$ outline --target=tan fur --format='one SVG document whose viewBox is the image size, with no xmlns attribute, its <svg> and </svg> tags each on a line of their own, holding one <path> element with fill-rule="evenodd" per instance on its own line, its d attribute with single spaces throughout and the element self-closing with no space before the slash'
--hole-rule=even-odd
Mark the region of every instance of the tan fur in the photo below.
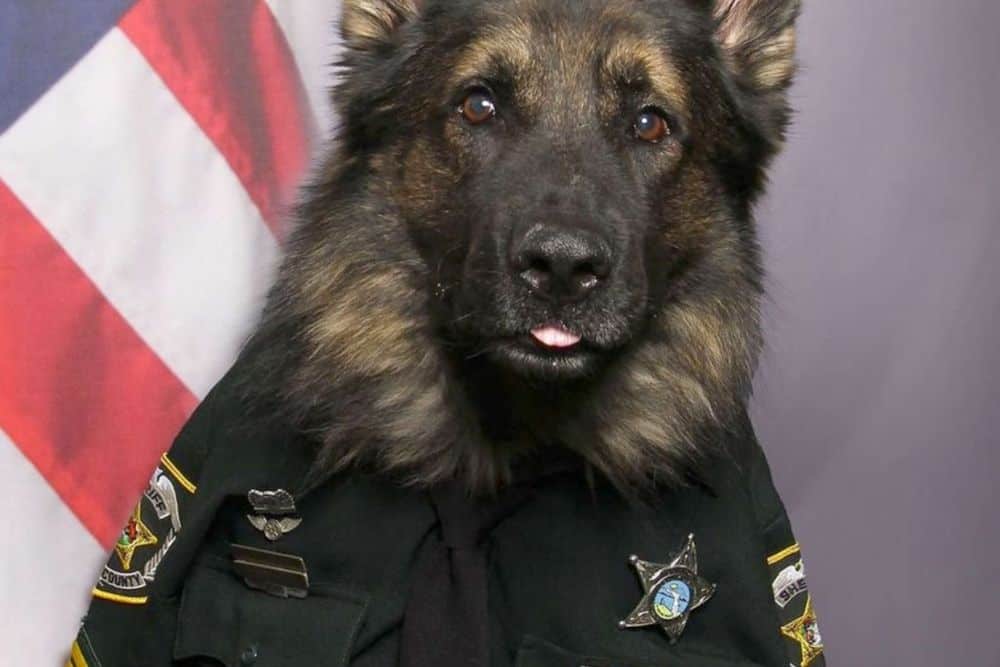
<svg viewBox="0 0 1000 667">
<path fill-rule="evenodd" d="M 532 69 L 535 62 L 532 46 L 536 39 L 530 25 L 516 16 L 504 24 L 492 27 L 481 36 L 466 46 L 456 60 L 451 75 L 452 83 L 456 86 L 488 69 L 491 63 L 495 61 L 503 62 L 516 72 L 523 72 Z"/>
<path fill-rule="evenodd" d="M 304 207 L 262 325 L 247 349 L 258 373 L 249 378 L 250 390 L 264 393 L 275 387 L 283 409 L 296 424 L 306 424 L 318 447 L 315 479 L 356 466 L 368 468 L 422 487 L 456 477 L 474 492 L 491 492 L 510 478 L 511 463 L 529 447 L 557 441 L 575 450 L 621 490 L 643 489 L 654 483 L 682 483 L 690 465 L 704 456 L 745 406 L 760 346 L 759 270 L 754 242 L 741 236 L 707 163 L 688 155 L 686 170 L 676 175 L 669 222 L 656 229 L 657 241 L 674 250 L 685 250 L 713 270 L 687 285 L 680 276 L 677 293 L 648 314 L 648 326 L 577 402 L 549 406 L 552 416 L 509 443 L 486 438 L 458 372 L 433 324 L 429 306 L 435 267 L 426 266 L 407 233 L 407 224 L 431 225 L 467 166 L 421 135 L 374 152 L 362 166 L 346 150 L 334 151 Z M 608 79 L 640 74 L 682 114 L 693 99 L 684 75 L 666 47 L 656 47 L 631 20 L 628 1 L 595 5 L 597 20 L 583 33 L 539 28 L 553 24 L 530 19 L 543 2 L 522 0 L 506 6 L 442 72 L 456 88 L 500 61 L 513 71 L 519 102 L 526 106 L 563 105 L 559 112 L 587 120 L 602 103 L 588 86 L 596 54 Z M 754 6 L 763 0 L 716 0 L 717 38 L 726 58 L 764 90 L 785 86 L 794 69 L 794 32 L 790 25 L 771 35 L 757 25 Z M 417 0 L 345 0 L 343 32 L 357 49 L 388 40 L 401 23 L 417 14 Z M 342 174 L 364 168 L 363 188 L 347 197 L 337 190 Z M 593 50 L 609 21 L 621 26 L 612 45 L 599 54 Z M 457 131 L 445 130 L 447 140 L 458 141 Z"/>
<path fill-rule="evenodd" d="M 477 77 L 496 63 L 501 63 L 516 74 L 518 101 L 531 110 L 545 104 L 562 103 L 569 111 L 584 116 L 598 100 L 594 100 L 580 83 L 589 81 L 594 45 L 601 41 L 601 33 L 609 21 L 629 28 L 613 41 L 604 58 L 603 69 L 609 79 L 625 78 L 636 73 L 648 79 L 657 94 L 681 109 L 685 106 L 688 94 L 685 83 L 668 55 L 648 41 L 642 33 L 641 26 L 634 25 L 626 7 L 609 2 L 586 34 L 568 30 L 541 31 L 526 18 L 536 6 L 533 2 L 516 3 L 513 9 L 498 14 L 500 21 L 465 47 L 452 69 L 451 80 L 454 87 Z M 556 62 L 559 68 L 546 72 L 539 65 L 543 62 Z M 552 90 L 561 90 L 561 100 L 554 100 L 551 95 Z"/>
<path fill-rule="evenodd" d="M 399 25 L 415 17 L 418 11 L 418 0 L 344 0 L 341 24 L 342 35 L 349 45 L 360 46 L 372 42 L 378 42 L 387 38 Z"/>
<path fill-rule="evenodd" d="M 686 457 L 695 460 L 708 452 L 700 442 L 705 430 L 723 430 L 744 401 L 760 347 L 758 301 L 753 296 L 739 303 L 720 299 L 672 305 L 656 316 L 661 333 L 639 342 L 635 351 L 616 371 L 564 431 L 568 442 L 586 442 L 590 450 L 580 452 L 601 472 L 621 488 L 641 487 L 651 482 L 680 483 Z"/>
<path fill-rule="evenodd" d="M 794 22 L 797 11 L 793 11 L 785 17 L 787 24 L 775 30 L 774 26 L 762 21 L 760 7 L 767 0 L 715 0 L 714 13 L 718 25 L 717 36 L 724 53 L 733 68 L 764 90 L 781 88 L 790 84 L 796 68 L 795 59 L 796 36 Z"/>
<path fill-rule="evenodd" d="M 654 90 L 663 98 L 669 100 L 681 108 L 687 103 L 688 91 L 673 62 L 658 48 L 636 35 L 629 35 L 615 41 L 604 62 L 604 69 L 613 77 L 640 70 L 649 80 Z"/>
<path fill-rule="evenodd" d="M 796 67 L 794 57 L 796 49 L 796 32 L 794 27 L 789 26 L 780 33 L 766 46 L 761 51 L 760 62 L 756 65 L 753 75 L 754 79 L 762 86 L 766 88 L 775 88 L 785 85 L 792 79 Z"/>
<path fill-rule="evenodd" d="M 292 387 L 302 398 L 316 390 L 324 372 L 357 378 L 376 386 L 370 411 L 377 416 L 369 425 L 380 441 L 389 442 L 374 462 L 378 469 L 422 485 L 459 475 L 475 490 L 490 491 L 506 478 L 514 451 L 484 441 L 473 423 L 464 425 L 464 443 L 439 437 L 446 424 L 458 421 L 464 404 L 451 370 L 427 332 L 429 323 L 412 315 L 412 304 L 427 297 L 405 286 L 413 281 L 408 266 L 382 266 L 355 247 L 338 262 L 316 261 L 313 273 L 302 273 L 303 300 L 311 303 L 311 325 L 306 328 L 310 360 Z M 580 452 L 602 474 L 622 488 L 639 488 L 651 481 L 679 483 L 678 457 L 696 457 L 696 442 L 706 424 L 722 427 L 745 395 L 759 346 L 757 300 L 741 289 L 728 298 L 717 296 L 672 304 L 656 315 L 658 333 L 641 342 L 592 395 L 592 400 L 554 424 L 558 437 Z M 371 450 L 340 443 L 336 470 L 369 459 Z M 732 281 L 741 282 L 739 265 L 734 263 Z"/>
</svg>

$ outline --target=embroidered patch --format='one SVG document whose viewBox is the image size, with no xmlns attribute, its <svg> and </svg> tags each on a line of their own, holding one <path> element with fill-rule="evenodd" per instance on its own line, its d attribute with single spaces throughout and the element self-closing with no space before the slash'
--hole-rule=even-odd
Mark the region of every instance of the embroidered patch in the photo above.
<svg viewBox="0 0 1000 667">
<path fill-rule="evenodd" d="M 158 567 L 176 540 L 182 526 L 181 505 L 175 481 L 188 493 L 193 493 L 194 485 L 188 481 L 165 455 L 162 460 L 166 469 L 172 474 L 173 478 L 159 466 L 154 470 L 146 490 L 130 516 L 120 535 L 93 591 L 95 597 L 125 604 L 142 604 L 146 602 L 146 588 L 155 578 Z"/>
<path fill-rule="evenodd" d="M 792 543 L 766 557 L 771 579 L 771 592 L 776 606 L 778 625 L 787 649 L 791 667 L 820 667 L 824 664 L 823 645 L 807 583 L 805 568 L 800 546 L 789 533 L 786 524 L 784 534 L 772 541 L 772 546 Z"/>
<path fill-rule="evenodd" d="M 776 604 L 783 609 L 799 594 L 807 592 L 808 589 L 802 559 L 796 563 L 782 569 L 772 583 L 773 594 Z"/>
<path fill-rule="evenodd" d="M 811 598 L 807 596 L 803 614 L 781 628 L 782 634 L 797 643 L 801 654 L 801 667 L 807 667 L 823 654 L 823 644 Z"/>
</svg>

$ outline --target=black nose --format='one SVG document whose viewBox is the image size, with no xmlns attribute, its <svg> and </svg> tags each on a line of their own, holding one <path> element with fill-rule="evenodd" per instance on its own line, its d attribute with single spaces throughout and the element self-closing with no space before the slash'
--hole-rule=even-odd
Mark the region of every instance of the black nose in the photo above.
<svg viewBox="0 0 1000 667">
<path fill-rule="evenodd" d="M 514 243 L 511 259 L 515 271 L 534 293 L 547 299 L 562 301 L 574 301 L 582 299 L 595 289 L 610 274 L 611 252 L 608 244 L 593 233 L 583 230 L 538 225 L 529 229 L 520 240 Z"/>
</svg>

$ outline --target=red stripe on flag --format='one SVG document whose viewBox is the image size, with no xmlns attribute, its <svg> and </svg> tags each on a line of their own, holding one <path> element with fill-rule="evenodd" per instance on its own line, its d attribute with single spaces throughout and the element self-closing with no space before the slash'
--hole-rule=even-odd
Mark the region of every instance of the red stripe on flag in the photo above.
<svg viewBox="0 0 1000 667">
<path fill-rule="evenodd" d="M 119 24 L 168 87 L 222 153 L 258 207 L 268 225 L 279 239 L 283 237 L 281 218 L 307 165 L 311 116 L 301 79 L 285 37 L 266 4 L 260 0 L 240 2 L 224 0 L 140 0 L 123 18 Z"/>
<path fill-rule="evenodd" d="M 143 341 L 74 262 L 1 180 L 0 185 L 0 318 L 0 425 L 98 541 L 109 549 L 155 465 L 197 403 L 197 399 Z"/>
</svg>

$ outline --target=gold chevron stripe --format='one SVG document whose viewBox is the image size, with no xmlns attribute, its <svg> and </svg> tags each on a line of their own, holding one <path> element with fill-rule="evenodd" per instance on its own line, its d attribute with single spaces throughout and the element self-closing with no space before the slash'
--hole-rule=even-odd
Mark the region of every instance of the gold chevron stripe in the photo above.
<svg viewBox="0 0 1000 667">
<path fill-rule="evenodd" d="M 126 604 L 139 605 L 144 604 L 148 601 L 148 597 L 131 597 L 117 594 L 105 591 L 96 588 L 92 590 L 92 595 L 97 598 Z"/>
<path fill-rule="evenodd" d="M 177 480 L 189 493 L 194 494 L 197 488 L 195 484 L 190 481 L 169 458 L 165 452 L 161 457 L 161 462 L 163 465 Z"/>
<path fill-rule="evenodd" d="M 800 552 L 800 545 L 796 543 L 768 557 L 767 562 L 768 565 L 773 565 L 792 555 Z"/>
<path fill-rule="evenodd" d="M 73 641 L 70 657 L 66 667 L 88 667 L 88 663 L 84 656 L 80 647 L 78 641 Z"/>
</svg>

